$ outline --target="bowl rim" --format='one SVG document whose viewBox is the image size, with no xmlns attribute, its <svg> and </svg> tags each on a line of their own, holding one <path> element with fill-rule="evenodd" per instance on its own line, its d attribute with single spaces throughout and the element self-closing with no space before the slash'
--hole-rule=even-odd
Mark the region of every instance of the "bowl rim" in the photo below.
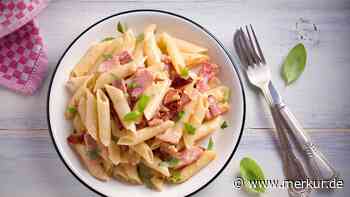
<svg viewBox="0 0 350 197">
<path fill-rule="evenodd" d="M 97 194 L 103 196 L 107 196 L 89 185 L 81 178 L 76 175 L 67 163 L 63 157 L 60 152 L 52 131 L 50 117 L 50 98 L 52 87 L 53 81 L 59 66 L 62 60 L 66 54 L 80 37 L 84 35 L 86 32 L 100 23 L 113 17 L 132 13 L 145 12 L 151 12 L 164 14 L 173 16 L 184 20 L 201 29 L 216 42 L 225 53 L 229 59 L 238 77 L 238 80 L 240 84 L 243 104 L 242 122 L 237 142 L 229 157 L 227 159 L 225 163 L 217 173 L 207 182 L 201 186 L 197 189 L 186 195 L 187 196 L 191 196 L 195 194 L 206 187 L 218 177 L 231 161 L 233 156 L 237 150 L 239 143 L 240 143 L 244 128 L 246 119 L 246 100 L 245 91 L 237 64 L 235 64 L 232 57 L 228 51 L 225 47 L 214 35 L 201 25 L 191 19 L 175 13 L 163 10 L 155 9 L 132 9 L 111 15 L 99 20 L 88 27 L 73 40 L 69 45 L 60 58 L 54 70 L 51 78 L 49 84 L 46 107 L 48 128 L 50 135 L 56 151 L 60 159 L 64 164 L 71 174 L 81 183 L 86 187 Z"/>
</svg>

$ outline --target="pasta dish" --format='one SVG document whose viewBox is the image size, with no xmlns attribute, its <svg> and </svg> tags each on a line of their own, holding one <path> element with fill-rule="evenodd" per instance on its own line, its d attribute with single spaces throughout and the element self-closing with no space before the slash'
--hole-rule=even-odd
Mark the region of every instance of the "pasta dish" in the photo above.
<svg viewBox="0 0 350 197">
<path fill-rule="evenodd" d="M 144 31 L 136 36 L 131 28 L 127 28 L 125 24 L 118 22 L 116 37 L 108 37 L 96 43 L 92 44 L 71 71 L 66 85 L 71 97 L 68 102 L 65 117 L 72 122 L 72 133 L 67 137 L 67 141 L 91 175 L 102 181 L 107 181 L 113 178 L 132 184 L 143 184 L 150 188 L 160 191 L 165 183 L 172 184 L 180 184 L 189 179 L 215 159 L 214 140 L 210 137 L 213 132 L 228 127 L 222 115 L 229 110 L 229 90 L 217 77 L 220 67 L 212 62 L 208 54 L 208 49 L 178 38 L 165 32 L 156 32 L 156 24 L 147 25 Z"/>
</svg>

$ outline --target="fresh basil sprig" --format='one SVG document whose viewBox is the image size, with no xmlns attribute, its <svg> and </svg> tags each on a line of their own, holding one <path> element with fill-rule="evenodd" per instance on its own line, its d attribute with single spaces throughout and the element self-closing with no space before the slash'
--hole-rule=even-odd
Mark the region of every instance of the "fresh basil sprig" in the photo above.
<svg viewBox="0 0 350 197">
<path fill-rule="evenodd" d="M 303 44 L 299 43 L 291 49 L 287 56 L 282 65 L 282 76 L 285 81 L 287 85 L 289 85 L 298 79 L 303 72 L 304 71 L 306 62 L 307 54 L 306 50 Z"/>
<path fill-rule="evenodd" d="M 265 178 L 264 174 L 261 168 L 256 161 L 250 158 L 246 157 L 240 161 L 240 173 L 244 181 L 244 185 L 248 191 L 254 192 L 257 193 L 262 193 L 266 192 L 266 185 L 262 183 L 265 179 Z"/>
</svg>

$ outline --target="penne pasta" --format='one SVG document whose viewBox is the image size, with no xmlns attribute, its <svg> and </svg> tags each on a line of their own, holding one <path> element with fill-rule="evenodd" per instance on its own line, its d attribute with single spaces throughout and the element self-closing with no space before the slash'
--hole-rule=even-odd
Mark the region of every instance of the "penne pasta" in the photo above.
<svg viewBox="0 0 350 197">
<path fill-rule="evenodd" d="M 121 161 L 121 151 L 119 146 L 118 146 L 116 142 L 112 141 L 111 141 L 110 145 L 108 147 L 108 154 L 109 152 L 108 156 L 111 161 L 114 165 L 118 165 Z"/>
<path fill-rule="evenodd" d="M 169 178 L 170 174 L 169 170 L 167 166 L 161 165 L 162 160 L 159 157 L 155 156 L 154 157 L 153 162 L 150 163 L 144 160 L 142 160 L 142 163 L 146 165 L 148 167 L 158 172 L 164 176 Z"/>
<path fill-rule="evenodd" d="M 112 100 L 113 106 L 115 110 L 116 111 L 120 121 L 124 127 L 125 128 L 133 132 L 136 132 L 136 127 L 134 123 L 135 122 L 129 122 L 124 120 L 124 116 L 131 111 L 127 100 L 123 92 L 119 89 L 112 86 L 106 85 L 105 88 L 111 100 Z"/>
<path fill-rule="evenodd" d="M 111 140 L 111 126 L 110 107 L 109 101 L 108 99 L 104 92 L 100 89 L 98 89 L 97 92 L 97 106 L 98 120 L 99 138 L 102 144 L 105 146 L 109 147 Z"/>
<path fill-rule="evenodd" d="M 178 38 L 174 38 L 176 44 L 180 51 L 186 53 L 205 53 L 209 50 L 208 49 L 204 48 L 189 42 Z"/>
<path fill-rule="evenodd" d="M 109 84 L 111 84 L 114 80 L 125 78 L 131 75 L 136 72 L 138 65 L 143 64 L 144 59 L 136 59 L 131 62 L 113 69 L 109 70 L 109 71 L 102 74 L 97 78 L 96 83 L 94 88 L 94 92 L 98 91 L 96 90 L 102 88 L 106 85 Z"/>
<path fill-rule="evenodd" d="M 152 85 L 152 86 L 145 90 L 144 94 L 151 97 L 151 98 L 144 111 L 144 115 L 147 120 L 150 120 L 155 114 L 158 110 L 160 106 L 165 95 L 169 89 L 170 85 L 170 81 L 168 80 L 163 80 L 165 81 L 161 81 L 156 84 Z"/>
<path fill-rule="evenodd" d="M 218 86 L 214 88 L 209 90 L 206 92 L 204 93 L 207 95 L 211 95 L 215 97 L 218 102 L 227 102 L 229 98 L 229 93 L 230 91 L 228 87 L 226 86 Z"/>
<path fill-rule="evenodd" d="M 153 188 L 154 188 L 158 191 L 162 191 L 164 183 L 164 178 L 157 176 L 153 176 L 150 180 L 152 184 Z"/>
<path fill-rule="evenodd" d="M 183 56 L 176 44 L 175 40 L 168 34 L 167 33 L 163 33 L 162 36 L 163 42 L 165 43 L 167 52 L 169 55 L 171 59 L 173 65 L 177 73 L 181 75 L 182 70 L 186 67 L 185 61 Z"/>
<path fill-rule="evenodd" d="M 113 176 L 117 178 L 121 179 L 132 184 L 142 184 L 142 182 L 138 175 L 137 168 L 137 166 L 128 164 L 120 164 L 116 166 L 113 171 Z"/>
<path fill-rule="evenodd" d="M 152 150 L 146 143 L 142 142 L 138 144 L 133 146 L 128 146 L 137 153 L 144 159 L 148 162 L 151 163 L 153 162 L 153 154 Z"/>
<path fill-rule="evenodd" d="M 98 179 L 102 181 L 106 181 L 110 179 L 109 177 L 100 164 L 101 163 L 97 160 L 93 160 L 89 158 L 88 153 L 84 145 L 80 144 L 73 144 L 72 146 L 75 151 L 79 156 L 82 162 L 86 167 L 91 174 L 92 175 Z"/>
<path fill-rule="evenodd" d="M 72 71 L 72 75 L 78 77 L 88 74 L 90 70 L 94 68 L 99 58 L 103 53 L 106 49 L 110 43 L 110 41 L 106 42 L 102 42 L 92 45 L 85 54 L 75 66 Z"/>
<path fill-rule="evenodd" d="M 198 160 L 191 164 L 185 167 L 179 171 L 179 173 L 178 180 L 174 183 L 182 183 L 184 182 L 200 171 L 200 170 L 206 166 L 212 161 L 216 158 L 216 154 L 214 151 L 210 151 L 206 150 L 208 151 L 204 151 Z"/>
<path fill-rule="evenodd" d="M 135 145 L 145 141 L 163 132 L 167 129 L 173 126 L 174 126 L 174 122 L 169 120 L 164 122 L 156 126 L 152 127 L 146 127 L 142 129 L 137 131 L 135 134 L 129 134 L 122 137 L 118 140 L 118 144 L 121 145 Z"/>
<path fill-rule="evenodd" d="M 97 110 L 97 104 L 95 96 L 88 90 L 86 92 L 87 101 L 86 99 L 86 112 L 85 123 L 87 130 L 87 132 L 91 135 L 94 140 L 98 141 L 98 129 Z"/>
<path fill-rule="evenodd" d="M 86 81 L 88 80 L 90 76 L 83 76 L 79 77 L 72 77 L 67 81 L 66 86 L 70 93 L 75 93 L 85 82 Z"/>
<path fill-rule="evenodd" d="M 80 98 L 78 106 L 78 113 L 80 117 L 82 122 L 83 122 L 83 123 L 86 128 L 86 99 L 87 98 L 83 97 L 81 98 Z"/>
<path fill-rule="evenodd" d="M 123 45 L 123 50 L 126 51 L 127 51 L 132 54 L 135 48 L 136 40 L 135 36 L 132 30 L 133 29 L 128 29 L 123 35 L 124 40 Z"/>
<path fill-rule="evenodd" d="M 86 129 L 84 124 L 82 120 L 81 119 L 79 114 L 76 114 L 73 120 L 73 127 L 76 132 L 81 133 L 86 131 Z"/>
<path fill-rule="evenodd" d="M 194 67 L 200 65 L 200 64 L 209 60 L 209 56 L 204 54 L 198 53 L 182 53 L 183 58 L 184 56 L 185 63 L 187 67 Z"/>
<path fill-rule="evenodd" d="M 157 45 L 156 38 L 155 40 L 154 32 L 156 28 L 156 25 L 152 24 L 147 27 L 146 28 L 144 32 L 144 53 L 147 58 L 147 60 L 146 62 L 148 67 L 151 67 L 162 68 L 162 64 L 161 59 L 162 55 L 160 50 Z"/>
<path fill-rule="evenodd" d="M 223 120 L 222 116 L 219 116 L 214 119 L 203 123 L 196 131 L 196 132 L 193 136 L 193 140 L 196 142 L 202 139 L 211 134 L 216 130 L 220 129 L 220 127 L 224 120 Z"/>
</svg>

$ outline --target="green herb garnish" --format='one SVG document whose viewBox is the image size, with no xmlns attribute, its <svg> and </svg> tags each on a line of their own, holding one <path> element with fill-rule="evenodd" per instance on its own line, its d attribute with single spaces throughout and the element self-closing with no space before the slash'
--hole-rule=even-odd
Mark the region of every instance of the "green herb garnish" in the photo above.
<svg viewBox="0 0 350 197">
<path fill-rule="evenodd" d="M 185 112 L 183 111 L 179 111 L 181 112 L 178 112 L 176 119 L 176 121 L 180 121 L 183 117 L 185 114 Z"/>
<path fill-rule="evenodd" d="M 167 162 L 169 167 L 175 167 L 177 165 L 179 165 L 177 164 L 181 161 L 180 160 L 174 157 L 172 157 L 172 158 L 166 161 Z"/>
<path fill-rule="evenodd" d="M 142 114 L 138 111 L 132 111 L 128 113 L 123 117 L 125 118 L 122 118 L 126 121 L 136 121 L 141 115 Z"/>
<path fill-rule="evenodd" d="M 224 102 L 228 102 L 230 98 L 230 91 L 228 88 L 224 90 L 223 96 L 223 100 Z"/>
<path fill-rule="evenodd" d="M 184 78 L 187 78 L 189 74 L 189 69 L 186 67 L 182 67 L 184 68 L 180 68 L 180 76 Z"/>
<path fill-rule="evenodd" d="M 105 61 L 108 60 L 112 59 L 114 57 L 110 54 L 102 54 L 102 58 L 103 57 Z"/>
<path fill-rule="evenodd" d="M 257 162 L 250 158 L 246 157 L 240 161 L 240 173 L 244 181 L 244 184 L 246 188 L 250 191 L 257 193 L 264 193 L 266 190 L 266 185 L 260 183 L 265 180 L 265 177 L 263 172 L 261 168 L 258 164 Z"/>
<path fill-rule="evenodd" d="M 67 110 L 69 113 L 73 113 L 72 114 L 77 112 L 77 109 L 74 107 L 68 107 Z"/>
<path fill-rule="evenodd" d="M 211 136 L 208 142 L 207 149 L 208 150 L 212 150 L 214 146 L 214 143 L 212 138 Z"/>
<path fill-rule="evenodd" d="M 305 68 L 306 61 L 307 55 L 306 50 L 303 44 L 301 42 L 291 49 L 287 56 L 282 65 L 282 76 L 285 81 L 287 85 L 289 85 L 298 79 L 304 70 Z"/>
<path fill-rule="evenodd" d="M 127 30 L 127 25 L 125 23 L 123 24 L 119 21 L 117 25 L 117 28 L 118 32 L 123 33 L 125 33 Z"/>
<path fill-rule="evenodd" d="M 140 33 L 136 38 L 136 44 L 137 44 L 143 41 L 144 39 L 144 33 Z"/>
<path fill-rule="evenodd" d="M 188 123 L 184 123 L 184 128 L 187 133 L 191 135 L 194 135 L 196 130 L 196 128 L 192 126 L 192 125 Z"/>
<path fill-rule="evenodd" d="M 133 89 L 139 87 L 139 84 L 135 82 L 130 82 L 128 85 L 129 88 Z"/>
<path fill-rule="evenodd" d="M 100 41 L 102 42 L 109 41 L 115 39 L 115 37 L 107 37 L 102 40 Z"/>
<path fill-rule="evenodd" d="M 224 129 L 228 127 L 228 125 L 226 121 L 225 121 L 221 124 L 220 128 L 221 126 L 221 129 Z"/>
<path fill-rule="evenodd" d="M 169 181 L 172 183 L 176 183 L 180 181 L 181 181 L 181 173 L 178 171 L 173 171 L 171 174 L 170 178 L 169 176 Z"/>
<path fill-rule="evenodd" d="M 100 152 L 98 148 L 94 148 L 96 149 L 90 150 L 87 152 L 90 159 L 92 160 L 96 160 L 99 156 L 99 152 Z"/>
<path fill-rule="evenodd" d="M 141 113 L 143 113 L 145 108 L 146 108 L 146 107 L 150 100 L 150 97 L 146 95 L 141 95 L 139 99 L 138 100 L 135 105 L 137 110 Z"/>
</svg>

